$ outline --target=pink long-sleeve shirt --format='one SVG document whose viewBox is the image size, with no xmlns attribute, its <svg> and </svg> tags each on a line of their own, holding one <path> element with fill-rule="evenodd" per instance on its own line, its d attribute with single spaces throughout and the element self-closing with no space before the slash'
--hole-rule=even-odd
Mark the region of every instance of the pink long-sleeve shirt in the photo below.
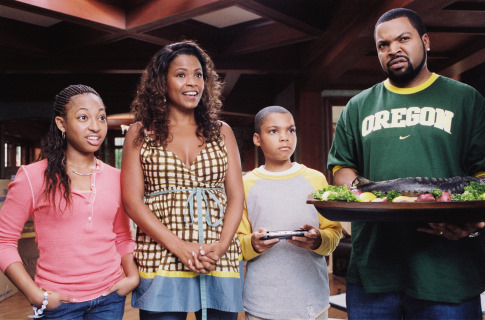
<svg viewBox="0 0 485 320">
<path fill-rule="evenodd" d="M 59 200 L 62 208 L 66 207 L 58 191 L 56 195 L 56 207 L 44 195 L 44 173 L 47 164 L 46 159 L 20 168 L 14 181 L 10 183 L 6 200 L 0 212 L 0 268 L 3 272 L 10 264 L 21 261 L 17 248 L 17 243 L 24 225 L 29 216 L 33 216 L 34 225 L 39 251 L 35 281 L 38 286 L 47 290 L 65 294 L 80 301 L 90 300 L 100 296 L 115 283 L 123 278 L 123 270 L 121 266 L 121 257 L 134 251 L 130 222 L 123 209 L 120 188 L 120 171 L 99 161 L 98 165 L 91 176 L 91 191 L 83 191 L 71 190 L 72 202 L 64 211 L 59 210 Z"/>
</svg>

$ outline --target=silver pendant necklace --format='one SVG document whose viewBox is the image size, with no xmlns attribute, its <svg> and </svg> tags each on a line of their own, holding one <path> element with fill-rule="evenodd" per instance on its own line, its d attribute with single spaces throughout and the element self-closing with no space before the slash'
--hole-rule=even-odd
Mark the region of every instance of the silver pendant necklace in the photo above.
<svg viewBox="0 0 485 320">
<path fill-rule="evenodd" d="M 73 169 L 71 169 L 72 172 L 77 175 L 82 176 L 88 176 L 92 175 L 93 172 L 87 173 L 79 173 L 77 172 Z"/>
<path fill-rule="evenodd" d="M 80 173 L 71 168 L 72 173 L 73 173 L 80 176 L 91 176 L 93 174 L 94 170 L 94 169 L 89 173 Z M 95 164 L 94 168 L 96 168 L 97 164 L 97 160 L 95 157 Z"/>
</svg>

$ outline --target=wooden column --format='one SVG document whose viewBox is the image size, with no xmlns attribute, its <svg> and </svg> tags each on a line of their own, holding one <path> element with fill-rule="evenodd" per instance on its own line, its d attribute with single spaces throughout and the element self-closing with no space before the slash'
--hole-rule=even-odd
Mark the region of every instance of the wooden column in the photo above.
<svg viewBox="0 0 485 320">
<path fill-rule="evenodd" d="M 301 92 L 297 95 L 296 118 L 296 124 L 298 135 L 298 142 L 300 153 L 300 162 L 310 168 L 312 168 L 325 173 L 325 167 L 323 151 L 323 127 L 322 100 L 320 92 Z"/>
<path fill-rule="evenodd" d="M 5 163 L 5 126 L 2 122 L 0 125 L 0 179 L 5 179 L 6 177 L 5 169 L 7 165 L 7 163 Z"/>
<path fill-rule="evenodd" d="M 242 163 L 242 169 L 244 172 L 248 172 L 254 169 L 258 166 L 256 162 L 256 148 L 253 143 L 253 141 L 245 140 L 242 146 L 242 153 L 244 157 Z"/>
<path fill-rule="evenodd" d="M 324 115 L 322 125 L 324 133 L 323 136 L 323 156 L 324 166 L 326 167 L 328 160 L 328 154 L 332 143 L 333 137 L 332 104 L 329 99 L 324 99 L 323 106 L 323 113 Z M 334 184 L 334 179 L 333 175 L 331 171 L 327 170 L 328 171 L 324 171 L 328 184 Z"/>
</svg>

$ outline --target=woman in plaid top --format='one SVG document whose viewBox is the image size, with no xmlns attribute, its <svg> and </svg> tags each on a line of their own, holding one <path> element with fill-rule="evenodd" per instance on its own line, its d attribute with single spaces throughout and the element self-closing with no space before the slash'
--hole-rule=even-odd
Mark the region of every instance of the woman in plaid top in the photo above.
<svg viewBox="0 0 485 320">
<path fill-rule="evenodd" d="M 122 194 L 127 213 L 137 225 L 136 247 L 135 254 L 141 278 L 140 284 L 133 294 L 132 306 L 140 309 L 140 319 L 186 319 L 187 312 L 196 312 L 197 318 L 224 319 L 237 319 L 238 312 L 242 312 L 242 258 L 236 234 L 243 208 L 243 191 L 239 153 L 234 135 L 230 127 L 217 119 L 221 106 L 220 98 L 221 86 L 211 60 L 205 52 L 193 42 L 187 41 L 163 47 L 152 59 L 142 76 L 132 108 L 137 122 L 128 131 L 123 152 L 122 171 Z"/>
</svg>

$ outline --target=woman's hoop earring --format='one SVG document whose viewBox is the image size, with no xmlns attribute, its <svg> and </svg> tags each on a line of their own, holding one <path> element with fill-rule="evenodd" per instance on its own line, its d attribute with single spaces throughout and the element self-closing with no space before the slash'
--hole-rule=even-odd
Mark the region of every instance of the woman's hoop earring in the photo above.
<svg viewBox="0 0 485 320">
<path fill-rule="evenodd" d="M 66 132 L 62 131 L 61 136 L 64 141 L 65 138 L 65 133 Z"/>
</svg>

